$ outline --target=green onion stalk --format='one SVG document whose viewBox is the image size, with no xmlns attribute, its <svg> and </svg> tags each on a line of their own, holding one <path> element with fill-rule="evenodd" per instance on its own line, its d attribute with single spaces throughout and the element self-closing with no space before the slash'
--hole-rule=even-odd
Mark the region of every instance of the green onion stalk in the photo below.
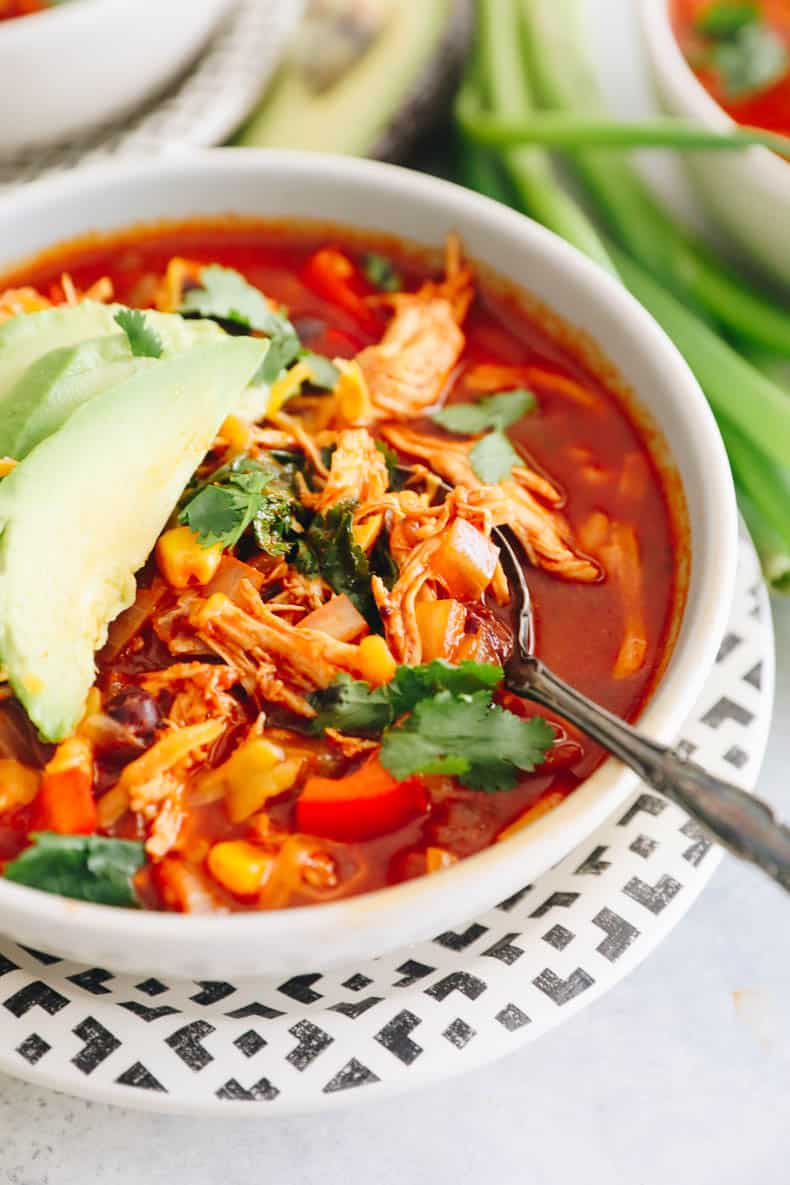
<svg viewBox="0 0 790 1185">
<path fill-rule="evenodd" d="M 533 216 L 618 276 L 672 338 L 702 386 L 717 419 L 728 450 L 741 503 L 763 558 L 766 575 L 776 587 L 790 592 L 790 402 L 784 390 L 769 378 L 780 360 L 790 357 L 790 318 L 787 311 L 733 275 L 714 254 L 674 224 L 615 149 L 669 140 L 673 125 L 684 147 L 692 147 L 691 129 L 666 120 L 648 133 L 642 124 L 611 132 L 603 152 L 605 109 L 584 52 L 577 0 L 479 0 L 479 39 L 473 67 L 460 91 L 456 115 L 464 167 L 461 174 L 466 183 Z M 563 189 L 541 144 L 570 149 L 567 154 L 599 219 L 614 243 L 605 238 L 578 203 Z M 759 370 L 745 354 L 764 363 Z M 700 138 L 693 147 L 710 147 Z M 520 145 L 518 127 L 525 128 Z"/>
</svg>

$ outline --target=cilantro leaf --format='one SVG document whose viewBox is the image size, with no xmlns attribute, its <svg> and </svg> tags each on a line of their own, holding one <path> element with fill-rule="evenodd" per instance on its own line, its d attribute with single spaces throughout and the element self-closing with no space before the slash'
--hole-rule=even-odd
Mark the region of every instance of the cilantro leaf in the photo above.
<svg viewBox="0 0 790 1185">
<path fill-rule="evenodd" d="M 346 502 L 331 508 L 326 515 L 316 515 L 304 536 L 304 547 L 297 553 L 296 566 L 306 574 L 317 569 L 336 594 L 345 593 L 373 628 L 380 628 L 380 620 L 370 585 L 371 571 L 367 555 L 354 539 L 352 523 L 354 504 Z"/>
<path fill-rule="evenodd" d="M 264 495 L 252 521 L 253 534 L 260 550 L 272 556 L 284 556 L 291 550 L 292 541 L 289 537 L 292 526 L 293 508 L 291 500 L 283 494 L 273 491 Z"/>
<path fill-rule="evenodd" d="M 395 718 L 387 684 L 373 690 L 365 681 L 356 680 L 344 672 L 329 687 L 310 695 L 310 701 L 317 711 L 310 730 L 320 735 L 326 728 L 334 728 L 353 736 L 370 737 L 378 736 Z"/>
<path fill-rule="evenodd" d="M 481 438 L 472 448 L 469 455 L 473 470 L 480 480 L 488 484 L 496 483 L 509 475 L 513 467 L 523 464 L 523 460 L 514 448 L 506 434 L 497 428 Z"/>
<path fill-rule="evenodd" d="M 217 265 L 202 268 L 200 286 L 185 291 L 180 310 L 183 314 L 212 318 L 250 332 L 258 332 L 270 338 L 269 348 L 252 384 L 271 384 L 278 376 L 299 354 L 301 346 L 294 327 L 286 317 L 272 308 L 264 295 L 235 270 Z"/>
<path fill-rule="evenodd" d="M 755 0 L 715 0 L 701 11 L 695 20 L 695 28 L 706 37 L 717 40 L 725 40 L 732 37 L 745 27 L 760 21 L 760 10 Z"/>
<path fill-rule="evenodd" d="M 284 322 L 284 326 L 271 337 L 268 349 L 259 369 L 253 378 L 253 385 L 262 384 L 271 385 L 279 376 L 297 357 L 301 348 L 298 337 L 289 322 Z"/>
<path fill-rule="evenodd" d="M 468 695 L 457 696 L 446 690 L 418 703 L 409 717 L 400 725 L 385 732 L 380 755 L 381 763 L 400 781 L 415 773 L 439 773 L 457 776 L 463 784 L 472 789 L 494 792 L 513 788 L 518 780 L 519 771 L 530 772 L 543 760 L 554 739 L 554 734 L 549 724 L 538 716 L 525 720 L 491 703 L 491 691 L 484 690 Z"/>
<path fill-rule="evenodd" d="M 313 386 L 331 391 L 337 383 L 340 377 L 340 372 L 330 359 L 322 355 L 303 349 L 300 353 L 300 358 L 308 365 L 311 371 L 311 382 Z"/>
<path fill-rule="evenodd" d="M 160 335 L 150 326 L 144 313 L 140 309 L 123 308 L 116 313 L 114 319 L 126 335 L 133 355 L 140 357 L 160 358 L 164 348 Z"/>
<path fill-rule="evenodd" d="M 744 25 L 732 38 L 718 42 L 710 51 L 710 61 L 720 74 L 727 95 L 734 100 L 771 87 L 786 73 L 790 64 L 790 55 L 782 39 L 765 25 L 758 23 Z"/>
<path fill-rule="evenodd" d="M 504 430 L 536 406 L 535 396 L 527 389 L 519 388 L 511 391 L 499 393 L 484 397 L 473 403 L 461 403 L 450 405 L 433 414 L 432 419 L 448 431 L 463 434 L 475 434 L 491 429 Z"/>
<path fill-rule="evenodd" d="M 313 694 L 309 699 L 319 714 L 314 722 L 314 730 L 319 731 L 331 726 L 351 735 L 376 736 L 423 700 L 445 690 L 457 695 L 467 695 L 483 690 L 493 691 L 503 678 L 503 668 L 494 664 L 481 664 L 468 659 L 455 666 L 438 658 L 429 663 L 416 666 L 400 665 L 390 683 L 372 690 L 366 682 L 342 675 L 329 687 Z"/>
<path fill-rule="evenodd" d="M 417 667 L 400 666 L 389 684 L 373 689 L 363 682 L 343 674 L 329 687 L 309 697 L 318 714 L 311 725 L 315 733 L 331 727 L 353 736 L 382 737 L 381 762 L 400 781 L 415 773 L 458 775 L 463 784 L 473 789 L 495 791 L 513 788 L 521 771 L 530 772 L 543 761 L 554 740 L 553 728 L 538 716 L 525 721 L 493 703 L 493 691 L 504 675 L 501 666 L 465 661 L 456 667 L 440 659 Z"/>
<path fill-rule="evenodd" d="M 140 903 L 132 882 L 133 875 L 146 863 L 143 843 L 95 836 L 77 836 L 42 832 L 31 836 L 36 842 L 5 866 L 4 877 L 14 882 L 83 901 L 123 907 L 138 907 Z"/>
<path fill-rule="evenodd" d="M 202 269 L 200 286 L 188 289 L 183 296 L 180 312 L 234 323 L 273 337 L 281 330 L 284 318 L 272 310 L 266 298 L 237 271 L 217 265 L 210 265 Z"/>
<path fill-rule="evenodd" d="M 362 269 L 366 277 L 373 286 L 384 292 L 394 292 L 400 290 L 402 286 L 402 279 L 389 258 L 377 253 L 367 253 L 362 259 Z"/>
<path fill-rule="evenodd" d="M 281 489 L 268 489 L 277 475 L 274 469 L 245 455 L 218 469 L 205 481 L 187 491 L 187 499 L 179 514 L 179 521 L 189 526 L 196 532 L 203 547 L 220 544 L 225 548 L 232 548 L 251 525 L 259 547 L 273 556 L 285 554 L 292 544 L 285 537 L 290 527 L 292 508 L 291 501 Z"/>
</svg>

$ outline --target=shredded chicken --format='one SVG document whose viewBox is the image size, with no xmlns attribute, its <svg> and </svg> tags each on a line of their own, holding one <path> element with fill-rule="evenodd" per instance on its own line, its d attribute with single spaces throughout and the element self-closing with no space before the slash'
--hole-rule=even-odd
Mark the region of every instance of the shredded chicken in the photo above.
<svg viewBox="0 0 790 1185">
<path fill-rule="evenodd" d="M 462 264 L 458 240 L 452 235 L 448 241 L 445 279 L 442 283 L 427 282 L 415 293 L 396 293 L 380 299 L 394 308 L 394 315 L 379 343 L 362 350 L 356 360 L 366 384 L 375 419 L 412 418 L 438 402 L 466 343 L 461 327 L 474 294 L 472 272 Z"/>
<path fill-rule="evenodd" d="M 367 429 L 347 429 L 339 433 L 328 476 L 322 492 L 313 500 L 313 508 L 322 514 L 341 503 L 351 501 L 363 504 L 380 497 L 388 488 L 389 478 L 385 460 Z"/>
<path fill-rule="evenodd" d="M 489 511 L 493 525 L 508 525 L 519 540 L 531 563 L 567 580 L 589 583 L 600 579 L 600 570 L 597 564 L 577 551 L 569 524 L 556 510 L 545 507 L 535 498 L 535 493 L 555 505 L 562 496 L 553 484 L 526 466 L 514 468 L 512 477 L 494 485 L 485 485 L 475 475 L 468 458 L 472 441 L 441 441 L 400 425 L 386 425 L 382 430 L 386 439 L 397 449 L 429 461 L 435 470 L 448 481 L 466 489 L 469 505 Z"/>
</svg>

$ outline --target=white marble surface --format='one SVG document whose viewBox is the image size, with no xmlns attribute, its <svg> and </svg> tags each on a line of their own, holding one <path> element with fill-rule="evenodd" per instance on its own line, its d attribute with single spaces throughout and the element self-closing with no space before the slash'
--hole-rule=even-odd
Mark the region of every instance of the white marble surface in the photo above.
<svg viewBox="0 0 790 1185">
<path fill-rule="evenodd" d="M 67 1099 L 0 1076 L 0 1182 L 4 1185 L 206 1185 L 271 1182 L 275 1185 L 409 1185 L 413 1182 L 528 1185 L 621 1185 L 787 1185 L 790 1150 L 790 1008 L 790 952 L 787 899 L 773 885 L 728 858 L 688 917 L 634 975 L 568 1024 L 506 1060 L 465 1078 L 392 1102 L 313 1117 L 210 1122 L 127 1112 Z M 787 772 L 790 744 L 785 723 L 790 715 L 790 601 L 775 605 L 779 662 L 776 722 L 761 784 L 762 792 L 790 813 Z M 739 1011 L 733 993 L 743 993 Z"/>
</svg>

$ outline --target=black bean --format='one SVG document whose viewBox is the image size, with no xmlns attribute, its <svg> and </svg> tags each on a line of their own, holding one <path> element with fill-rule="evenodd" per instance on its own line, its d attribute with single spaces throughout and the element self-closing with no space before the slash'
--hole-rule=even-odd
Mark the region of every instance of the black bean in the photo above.
<svg viewBox="0 0 790 1185">
<path fill-rule="evenodd" d="M 161 722 L 161 712 L 154 698 L 144 689 L 129 685 L 116 693 L 104 706 L 104 712 L 124 728 L 128 734 L 132 743 L 144 747 L 150 745 Z"/>
</svg>

